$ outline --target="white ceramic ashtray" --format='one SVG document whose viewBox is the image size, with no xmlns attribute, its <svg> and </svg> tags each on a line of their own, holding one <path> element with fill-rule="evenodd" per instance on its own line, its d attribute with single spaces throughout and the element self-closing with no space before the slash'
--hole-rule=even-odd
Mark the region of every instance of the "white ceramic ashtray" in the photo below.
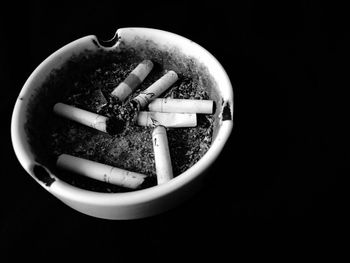
<svg viewBox="0 0 350 263">
<path fill-rule="evenodd" d="M 146 28 L 120 28 L 110 41 L 101 41 L 93 35 L 75 40 L 52 54 L 37 67 L 25 83 L 17 99 L 12 116 L 11 131 L 13 146 L 20 163 L 36 182 L 67 205 L 78 211 L 91 216 L 108 219 L 136 219 L 154 215 L 170 209 L 194 193 L 205 173 L 219 155 L 228 139 L 233 127 L 233 92 L 229 78 L 220 63 L 205 49 L 188 39 L 169 32 Z"/>
</svg>

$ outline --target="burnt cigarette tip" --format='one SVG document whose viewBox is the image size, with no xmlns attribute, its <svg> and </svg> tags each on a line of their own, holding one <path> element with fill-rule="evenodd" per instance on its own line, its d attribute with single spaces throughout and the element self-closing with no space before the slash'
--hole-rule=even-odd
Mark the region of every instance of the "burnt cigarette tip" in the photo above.
<svg viewBox="0 0 350 263">
<path fill-rule="evenodd" d="M 217 102 L 213 101 L 212 112 L 212 114 L 215 114 L 216 110 L 216 103 Z"/>
<path fill-rule="evenodd" d="M 145 177 L 145 178 L 143 182 L 139 187 L 139 189 L 143 189 L 148 188 L 154 186 L 158 185 L 157 184 L 157 180 L 155 176 L 149 176 Z"/>
<path fill-rule="evenodd" d="M 120 133 L 123 132 L 125 126 L 125 122 L 119 119 L 115 118 L 108 118 L 106 122 L 106 129 L 107 133 L 111 135 L 115 135 Z"/>
<path fill-rule="evenodd" d="M 140 111 L 140 105 L 137 101 L 133 100 L 130 101 L 131 105 L 135 111 Z"/>
</svg>

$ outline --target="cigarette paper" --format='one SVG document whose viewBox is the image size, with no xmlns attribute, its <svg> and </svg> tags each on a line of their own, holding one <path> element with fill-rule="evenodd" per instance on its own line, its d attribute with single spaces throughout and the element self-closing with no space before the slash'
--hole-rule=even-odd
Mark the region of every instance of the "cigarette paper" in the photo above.
<svg viewBox="0 0 350 263">
<path fill-rule="evenodd" d="M 213 114 L 213 110 L 214 102 L 211 100 L 202 100 L 182 99 L 160 98 L 154 100 L 148 105 L 148 109 L 151 111 L 160 112 L 170 112 L 191 113 Z"/>
<path fill-rule="evenodd" d="M 58 115 L 87 126 L 101 131 L 103 132 L 107 132 L 105 127 L 107 127 L 106 122 L 108 118 L 88 111 L 71 106 L 66 104 L 60 103 L 56 103 L 54 106 L 54 112 Z"/>
<path fill-rule="evenodd" d="M 168 71 L 168 72 L 155 82 L 149 87 L 145 90 L 143 91 L 137 96 L 132 100 L 136 101 L 140 106 L 140 108 L 144 108 L 147 105 L 153 100 L 160 95 L 178 80 L 178 75 L 173 71 Z"/>
<path fill-rule="evenodd" d="M 196 114 L 190 113 L 168 113 L 156 112 L 140 111 L 137 116 L 137 125 L 141 126 L 154 127 L 160 125 L 171 128 L 190 127 L 194 127 L 197 125 L 197 121 Z"/>
<path fill-rule="evenodd" d="M 113 90 L 111 94 L 115 97 L 118 98 L 119 101 L 123 102 L 136 88 L 145 79 L 152 69 L 153 65 L 152 61 L 148 60 L 144 60 L 128 75 L 126 79 L 122 82 Z"/>
<path fill-rule="evenodd" d="M 114 167 L 85 159 L 66 154 L 62 154 L 58 157 L 57 164 L 58 167 L 84 176 L 108 183 L 117 185 L 128 188 L 135 189 L 139 187 L 144 181 L 146 177 L 146 175 L 141 174 Z"/>
<path fill-rule="evenodd" d="M 157 180 L 158 185 L 161 184 L 165 183 L 172 179 L 173 177 L 172 165 L 171 160 L 169 149 L 167 136 L 166 129 L 162 126 L 158 126 L 153 130 L 152 135 L 152 137 L 154 153 L 156 170 Z"/>
</svg>

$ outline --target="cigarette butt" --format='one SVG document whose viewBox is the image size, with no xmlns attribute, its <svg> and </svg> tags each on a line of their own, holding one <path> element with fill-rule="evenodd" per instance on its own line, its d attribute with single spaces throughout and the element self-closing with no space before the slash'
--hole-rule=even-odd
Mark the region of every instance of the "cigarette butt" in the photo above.
<svg viewBox="0 0 350 263">
<path fill-rule="evenodd" d="M 153 65 L 152 61 L 148 60 L 143 60 L 127 77 L 124 81 L 119 84 L 112 92 L 112 96 L 117 97 L 119 101 L 123 102 L 136 88 L 139 84 L 140 85 L 150 72 L 152 70 L 153 66 Z"/>
<path fill-rule="evenodd" d="M 171 112 L 188 113 L 192 113 L 211 114 L 213 113 L 214 105 L 214 104 L 213 100 L 202 100 L 182 99 L 160 98 L 154 100 L 148 105 L 148 109 L 151 111 L 160 112 Z"/>
<path fill-rule="evenodd" d="M 137 173 L 114 167 L 85 159 L 66 154 L 62 154 L 58 157 L 57 164 L 58 167 L 84 176 L 108 183 L 117 185 L 128 188 L 135 189 L 139 187 L 144 181 L 147 176 L 142 174 Z"/>
<path fill-rule="evenodd" d="M 107 132 L 107 127 L 106 123 L 108 119 L 109 118 L 88 111 L 71 106 L 66 104 L 60 103 L 56 103 L 53 108 L 54 112 L 58 115 L 87 126 L 101 131 L 103 132 Z"/>
<path fill-rule="evenodd" d="M 193 127 L 197 126 L 197 119 L 196 114 L 190 113 L 168 113 L 156 112 L 140 111 L 137 116 L 137 125 L 142 126 L 150 127 L 154 127 L 160 125 L 171 128 L 189 127 Z"/>
<path fill-rule="evenodd" d="M 137 96 L 132 100 L 136 101 L 140 106 L 140 108 L 142 108 L 149 104 L 150 102 L 160 95 L 178 80 L 178 75 L 173 70 L 169 71 L 145 90 L 143 91 Z"/>
<path fill-rule="evenodd" d="M 157 180 L 158 185 L 161 184 L 165 183 L 169 181 L 173 178 L 173 175 L 171 159 L 169 149 L 167 136 L 166 129 L 162 126 L 158 126 L 153 130 L 152 135 L 152 137 L 154 153 L 156 170 Z"/>
</svg>

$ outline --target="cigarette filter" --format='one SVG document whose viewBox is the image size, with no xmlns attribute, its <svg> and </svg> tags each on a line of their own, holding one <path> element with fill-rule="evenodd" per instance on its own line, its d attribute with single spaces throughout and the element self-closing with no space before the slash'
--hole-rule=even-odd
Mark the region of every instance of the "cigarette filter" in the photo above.
<svg viewBox="0 0 350 263">
<path fill-rule="evenodd" d="M 156 170 L 157 180 L 158 185 L 161 184 L 165 183 L 169 181 L 173 178 L 173 175 L 171 159 L 169 149 L 167 136 L 166 129 L 162 126 L 158 126 L 153 130 L 152 135 L 152 137 L 154 153 Z"/>
<path fill-rule="evenodd" d="M 197 119 L 196 114 L 190 113 L 169 113 L 155 112 L 141 111 L 138 113 L 137 120 L 137 124 L 140 126 L 154 127 L 160 125 L 171 128 L 190 127 L 195 127 L 197 124 Z"/>
<path fill-rule="evenodd" d="M 53 108 L 54 112 L 58 115 L 87 126 L 101 131 L 103 132 L 107 132 L 106 129 L 106 122 L 109 118 L 88 111 L 71 106 L 66 104 L 60 103 L 56 103 Z"/>
<path fill-rule="evenodd" d="M 114 167 L 85 159 L 66 154 L 61 154 L 58 158 L 57 162 L 57 166 L 63 169 L 91 178 L 108 183 L 117 185 L 128 188 L 135 189 L 139 187 L 144 181 L 147 176 L 142 174 L 137 173 Z"/>
<path fill-rule="evenodd" d="M 144 60 L 128 75 L 126 79 L 122 82 L 112 91 L 112 95 L 122 102 L 123 101 L 136 89 L 136 87 L 140 85 L 150 72 L 152 70 L 153 66 L 153 65 L 152 61 L 148 60 Z"/>
<path fill-rule="evenodd" d="M 145 90 L 143 91 L 137 96 L 132 100 L 136 101 L 140 106 L 140 109 L 144 107 L 161 94 L 177 81 L 178 77 L 178 75 L 173 70 L 169 71 Z"/>
<path fill-rule="evenodd" d="M 189 113 L 193 113 L 212 114 L 213 112 L 214 103 L 213 100 L 202 100 L 182 99 L 160 98 L 156 98 L 158 99 L 154 99 L 148 106 L 149 111 L 162 112 L 172 112 Z"/>
</svg>

